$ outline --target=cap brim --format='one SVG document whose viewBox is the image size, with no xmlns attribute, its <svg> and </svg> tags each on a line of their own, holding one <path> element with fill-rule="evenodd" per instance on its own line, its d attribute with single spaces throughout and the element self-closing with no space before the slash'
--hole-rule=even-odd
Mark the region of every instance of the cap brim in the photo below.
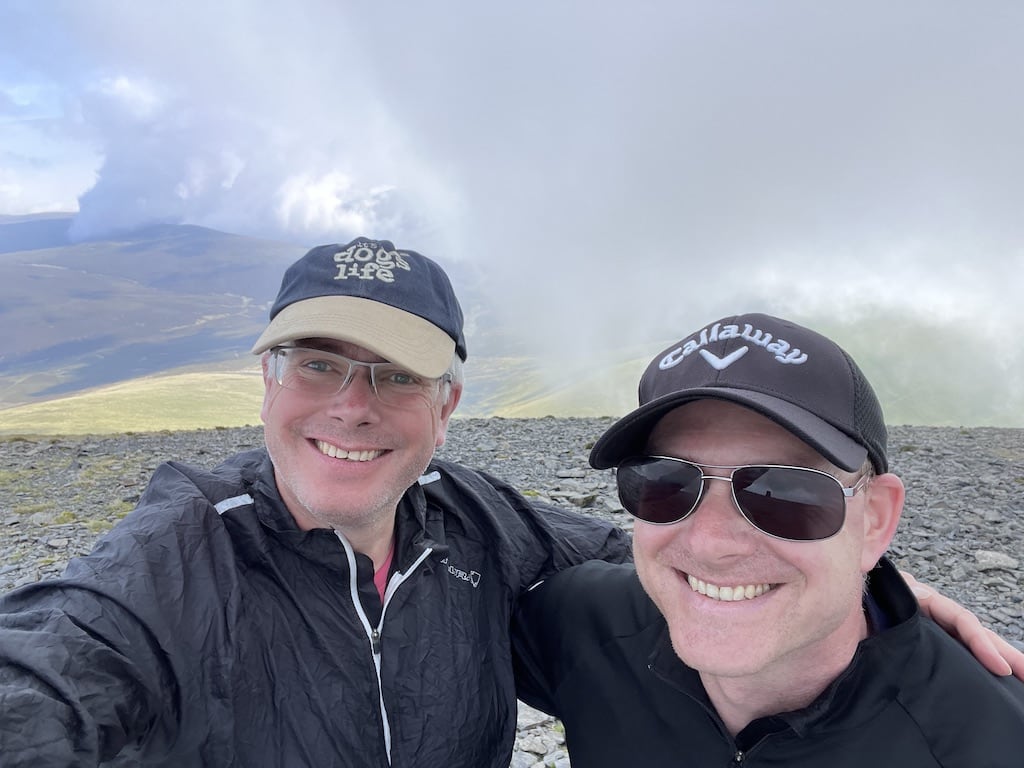
<svg viewBox="0 0 1024 768">
<path fill-rule="evenodd" d="M 851 472 L 860 469 L 867 457 L 867 449 L 842 431 L 790 402 L 758 392 L 720 387 L 705 387 L 669 394 L 645 404 L 617 421 L 596 441 L 590 454 L 590 463 L 594 468 L 605 469 L 617 466 L 625 458 L 645 452 L 648 438 L 656 423 L 670 411 L 688 402 L 704 399 L 716 399 L 729 401 L 749 407 L 777 423 L 814 448 L 838 467 Z"/>
<path fill-rule="evenodd" d="M 421 376 L 436 379 L 448 370 L 455 352 L 455 342 L 446 332 L 419 316 L 377 301 L 351 296 L 323 296 L 303 300 L 289 305 L 274 317 L 252 348 L 253 354 L 259 354 L 275 346 L 301 339 L 324 338 L 348 342 L 364 348 Z"/>
</svg>

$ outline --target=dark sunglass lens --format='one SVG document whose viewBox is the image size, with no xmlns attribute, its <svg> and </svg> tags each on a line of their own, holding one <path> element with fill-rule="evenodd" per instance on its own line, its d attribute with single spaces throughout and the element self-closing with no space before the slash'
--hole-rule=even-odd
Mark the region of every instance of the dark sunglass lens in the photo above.
<svg viewBox="0 0 1024 768">
<path fill-rule="evenodd" d="M 699 468 L 689 464 L 668 459 L 650 458 L 633 458 L 622 462 L 616 472 L 619 497 L 625 509 L 638 519 L 653 523 L 672 523 L 681 520 L 693 510 L 699 499 L 701 488 L 701 473 Z"/>
<path fill-rule="evenodd" d="M 828 538 L 841 530 L 845 515 L 845 500 L 839 483 L 832 477 L 817 472 L 795 468 L 767 467 L 743 467 L 733 474 L 733 488 L 737 504 L 750 522 L 765 533 L 785 539 L 805 541 Z"/>
</svg>

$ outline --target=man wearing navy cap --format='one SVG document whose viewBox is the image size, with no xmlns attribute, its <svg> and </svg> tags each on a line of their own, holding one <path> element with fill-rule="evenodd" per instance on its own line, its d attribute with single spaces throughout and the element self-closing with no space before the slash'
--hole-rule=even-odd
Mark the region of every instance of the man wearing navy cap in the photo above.
<svg viewBox="0 0 1024 768">
<path fill-rule="evenodd" d="M 443 270 L 422 254 L 361 237 L 349 244 L 315 247 L 287 270 L 267 327 L 252 349 L 263 361 L 265 449 L 240 454 L 212 471 L 171 463 L 159 467 L 137 508 L 86 557 L 71 562 L 63 580 L 29 586 L 0 599 L 0 764 L 30 768 L 115 764 L 195 768 L 447 766 L 508 768 L 515 733 L 516 703 L 508 629 L 514 598 L 539 579 L 589 558 L 628 559 L 628 538 L 610 524 L 532 503 L 491 477 L 433 458 L 461 396 L 465 346 L 462 311 Z"/>
<path fill-rule="evenodd" d="M 883 555 L 898 524 L 905 493 L 900 479 L 888 471 L 885 422 L 876 396 L 855 362 L 836 344 L 807 328 L 768 315 L 752 314 L 721 319 L 658 354 L 639 382 L 640 407 L 614 424 L 594 445 L 590 459 L 595 469 L 615 467 L 620 500 L 634 518 L 634 568 L 597 562 L 555 575 L 524 598 L 514 627 L 522 697 L 530 703 L 563 718 L 573 768 L 622 765 L 769 766 L 914 766 L 1017 768 L 1024 753 L 1024 681 L 985 673 L 955 641 L 921 618 L 911 591 Z"/>
</svg>

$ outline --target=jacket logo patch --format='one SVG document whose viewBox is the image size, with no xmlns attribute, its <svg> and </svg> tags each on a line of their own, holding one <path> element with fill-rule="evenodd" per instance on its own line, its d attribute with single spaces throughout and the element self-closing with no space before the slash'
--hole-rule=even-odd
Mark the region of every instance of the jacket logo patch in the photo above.
<svg viewBox="0 0 1024 768">
<path fill-rule="evenodd" d="M 449 563 L 449 558 L 445 557 L 440 563 L 445 565 L 449 574 L 456 578 L 470 583 L 474 588 L 478 588 L 481 578 L 481 574 L 475 571 L 467 571 L 460 569 Z"/>
</svg>

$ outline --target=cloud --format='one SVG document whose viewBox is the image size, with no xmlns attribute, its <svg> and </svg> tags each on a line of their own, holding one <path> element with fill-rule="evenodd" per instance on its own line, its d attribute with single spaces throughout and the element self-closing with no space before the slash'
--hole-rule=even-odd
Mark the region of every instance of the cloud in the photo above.
<svg viewBox="0 0 1024 768">
<path fill-rule="evenodd" d="M 1024 52 L 1018 41 L 1024 6 L 997 0 L 982 11 L 951 0 L 749 3 L 652 0 L 615 4 L 563 0 L 531 5 L 389 2 L 137 2 L 15 2 L 0 39 L 0 132 L 24 134 L 0 163 L 0 205 L 8 210 L 78 196 L 80 237 L 152 221 L 182 221 L 311 244 L 369 234 L 478 267 L 495 292 L 493 310 L 538 354 L 581 365 L 608 350 L 672 340 L 713 318 L 741 309 L 850 319 L 897 307 L 939 327 L 972 325 L 995 337 L 1024 321 L 1015 289 L 1024 283 L 1024 151 L 1024 106 L 1016 96 Z M 73 168 L 60 195 L 53 170 L 33 171 L 49 162 Z M 36 109 L 45 121 L 24 122 L 25 109 Z"/>
</svg>

